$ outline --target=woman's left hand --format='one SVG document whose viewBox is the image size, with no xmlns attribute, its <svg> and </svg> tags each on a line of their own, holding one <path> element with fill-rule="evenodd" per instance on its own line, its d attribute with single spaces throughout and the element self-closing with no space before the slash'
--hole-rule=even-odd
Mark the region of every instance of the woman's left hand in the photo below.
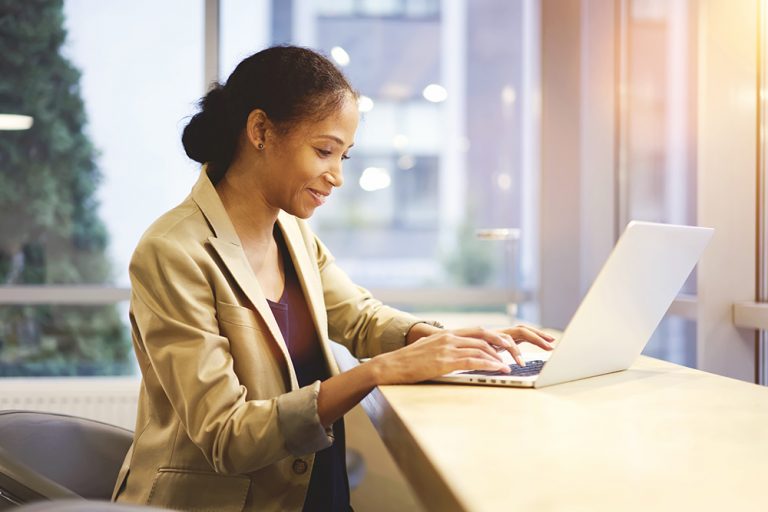
<svg viewBox="0 0 768 512">
<path fill-rule="evenodd" d="M 445 331 L 426 323 L 416 323 L 409 331 L 406 337 L 406 343 L 411 344 L 430 335 L 442 332 L 451 332 L 461 336 L 477 337 L 481 339 L 485 339 L 488 343 L 505 350 L 509 352 L 518 365 L 526 366 L 517 343 L 529 342 L 549 352 L 554 348 L 551 343 L 556 340 L 552 336 L 532 327 L 520 324 L 513 327 L 489 331 L 502 337 L 509 342 L 507 346 L 497 345 L 487 339 L 488 331 L 480 327 Z"/>
<path fill-rule="evenodd" d="M 513 342 L 510 347 L 501 347 L 507 349 L 519 366 L 525 366 L 525 362 L 517 345 L 522 342 L 527 342 L 535 345 L 547 351 L 553 350 L 552 342 L 554 342 L 555 338 L 539 330 L 529 326 L 523 325 L 515 325 L 517 326 L 496 330 L 499 334 L 508 336 Z"/>
</svg>

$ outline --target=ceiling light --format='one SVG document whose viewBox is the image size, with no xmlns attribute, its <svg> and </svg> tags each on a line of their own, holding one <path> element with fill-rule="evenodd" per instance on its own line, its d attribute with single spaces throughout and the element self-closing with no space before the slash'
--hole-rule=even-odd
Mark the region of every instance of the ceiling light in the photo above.
<svg viewBox="0 0 768 512">
<path fill-rule="evenodd" d="M 347 66 L 350 62 L 350 57 L 348 53 L 340 46 L 336 46 L 331 49 L 331 56 L 338 65 L 343 67 Z"/>
<path fill-rule="evenodd" d="M 424 98 L 431 102 L 435 103 L 444 102 L 447 98 L 448 94 L 445 88 L 437 84 L 428 84 L 424 89 L 422 93 Z"/>
<path fill-rule="evenodd" d="M 32 116 L 8 114 L 0 114 L 0 130 L 28 130 L 33 124 L 33 120 Z"/>
<path fill-rule="evenodd" d="M 358 110 L 361 112 L 368 112 L 372 110 L 374 106 L 374 102 L 371 98 L 364 95 L 360 95 L 358 99 Z"/>
<path fill-rule="evenodd" d="M 362 189 L 366 191 L 374 191 L 384 189 L 390 186 L 391 180 L 389 173 L 385 168 L 375 167 L 368 167 L 363 172 L 358 183 Z"/>
</svg>

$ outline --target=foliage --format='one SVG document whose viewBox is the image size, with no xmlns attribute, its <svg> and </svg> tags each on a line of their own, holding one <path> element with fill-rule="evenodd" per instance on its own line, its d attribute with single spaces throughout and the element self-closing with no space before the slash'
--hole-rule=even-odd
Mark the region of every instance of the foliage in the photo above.
<svg viewBox="0 0 768 512">
<path fill-rule="evenodd" d="M 487 241 L 477 239 L 470 215 L 458 228 L 456 250 L 447 256 L 446 267 L 450 275 L 457 280 L 457 284 L 465 286 L 479 286 L 487 284 L 496 269 L 492 249 Z"/>
<path fill-rule="evenodd" d="M 22 114 L 34 117 L 32 129 L 22 131 L 0 131 L 0 284 L 65 284 L 104 283 L 110 279 L 110 266 L 106 254 L 108 239 L 106 228 L 99 217 L 96 193 L 101 177 L 96 161 L 96 151 L 86 135 L 86 115 L 80 89 L 80 72 L 61 54 L 66 35 L 62 0 L 0 0 L 0 113 Z M 3 307 L 0 311 L 0 364 L 0 374 L 12 373 L 7 369 L 45 360 L 48 373 L 66 373 L 78 365 L 90 362 L 122 365 L 128 361 L 130 346 L 115 306 L 100 306 L 88 309 L 48 306 L 29 308 Z"/>
</svg>

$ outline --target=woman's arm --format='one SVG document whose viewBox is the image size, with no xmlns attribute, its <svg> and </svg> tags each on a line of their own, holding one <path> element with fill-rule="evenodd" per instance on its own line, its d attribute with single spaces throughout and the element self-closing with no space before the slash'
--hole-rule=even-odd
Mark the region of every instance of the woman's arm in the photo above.
<svg viewBox="0 0 768 512">
<path fill-rule="evenodd" d="M 375 387 L 380 385 L 413 383 L 437 377 L 455 370 L 481 370 L 510 372 L 508 367 L 492 345 L 509 348 L 514 344 L 509 336 L 480 328 L 461 329 L 452 331 L 443 330 L 424 324 L 417 324 L 413 327 L 424 325 L 438 332 L 421 338 L 405 347 L 395 351 L 382 354 L 348 371 L 330 378 L 322 382 L 318 399 L 318 414 L 321 424 L 327 427 L 351 409 Z"/>
<path fill-rule="evenodd" d="M 424 323 L 422 319 L 410 314 L 385 305 L 373 297 L 370 292 L 354 283 L 345 272 L 336 265 L 334 257 L 318 238 L 314 236 L 304 224 L 300 224 L 311 253 L 314 252 L 322 283 L 328 321 L 329 338 L 344 345 L 358 358 L 371 357 L 403 347 L 406 343 L 406 337 L 413 341 L 438 330 Z"/>
<path fill-rule="evenodd" d="M 440 328 L 425 322 L 419 322 L 412 325 L 408 332 L 407 332 L 405 341 L 407 345 L 414 343 L 420 339 L 431 335 L 440 333 L 442 330 Z"/>
</svg>

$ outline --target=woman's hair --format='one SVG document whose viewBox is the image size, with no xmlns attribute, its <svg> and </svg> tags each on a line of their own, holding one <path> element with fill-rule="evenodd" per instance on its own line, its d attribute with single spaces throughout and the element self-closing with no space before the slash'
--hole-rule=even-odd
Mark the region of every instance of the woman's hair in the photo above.
<svg viewBox="0 0 768 512">
<path fill-rule="evenodd" d="M 343 74 L 326 58 L 311 49 L 292 46 L 276 46 L 261 51 L 248 57 L 238 64 L 224 85 L 218 83 L 199 101 L 200 111 L 194 115 L 184 130 L 182 140 L 187 156 L 196 161 L 209 164 L 209 175 L 214 184 L 222 178 L 234 157 L 240 134 L 245 126 L 249 114 L 255 109 L 262 109 L 280 132 L 285 133 L 301 122 L 319 120 L 340 108 L 347 94 L 357 95 Z"/>
</svg>

